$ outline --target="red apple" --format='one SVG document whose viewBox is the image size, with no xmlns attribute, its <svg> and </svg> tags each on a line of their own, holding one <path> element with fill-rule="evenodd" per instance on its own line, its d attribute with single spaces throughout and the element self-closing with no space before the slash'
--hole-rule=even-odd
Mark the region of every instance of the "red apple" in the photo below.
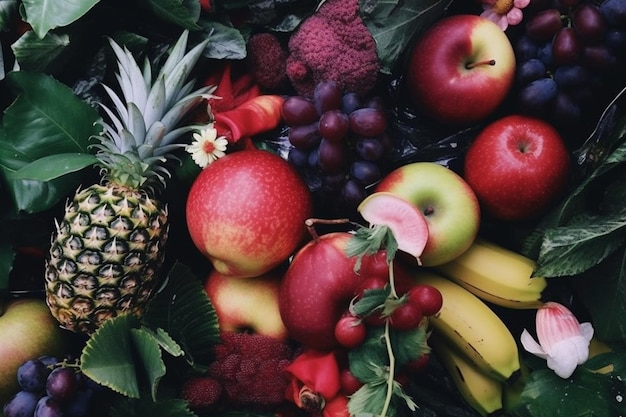
<svg viewBox="0 0 626 417">
<path fill-rule="evenodd" d="M 475 192 L 484 211 L 495 218 L 507 221 L 521 221 L 535 218 L 545 213 L 550 206 L 561 195 L 568 183 L 570 171 L 570 159 L 568 150 L 561 137 L 554 127 L 541 119 L 518 115 L 510 115 L 495 121 L 483 129 L 471 144 L 466 154 L 463 176 Z"/>
<path fill-rule="evenodd" d="M 281 319 L 278 300 L 283 269 L 275 269 L 258 277 L 243 278 L 239 279 L 225 276 L 216 271 L 212 271 L 205 282 L 205 289 L 211 301 L 216 313 L 221 332 L 251 332 L 271 337 L 280 340 L 287 340 L 288 332 Z"/>
<path fill-rule="evenodd" d="M 291 338 L 314 349 L 332 349 L 341 347 L 335 336 L 335 325 L 346 311 L 352 298 L 358 295 L 362 281 L 373 276 L 381 276 L 388 280 L 389 272 L 384 254 L 364 257 L 358 273 L 354 270 L 357 257 L 347 257 L 345 253 L 346 245 L 352 234 L 344 232 L 333 232 L 322 235 L 308 243 L 296 253 L 282 280 L 279 301 L 280 314 Z M 406 288 L 409 275 L 400 268 L 399 264 L 394 263 L 395 278 L 401 288 Z"/>
<path fill-rule="evenodd" d="M 282 263 L 302 244 L 307 233 L 305 220 L 312 216 L 313 206 L 311 194 L 305 182 L 287 161 L 269 151 L 252 149 L 233 152 L 209 165 L 197 176 L 189 192 L 186 209 L 186 219 L 191 238 L 201 253 L 207 257 L 218 272 L 229 277 L 250 277 L 262 275 Z"/>
<path fill-rule="evenodd" d="M 507 36 L 495 23 L 477 15 L 461 14 L 442 18 L 422 34 L 412 48 L 406 74 L 408 91 L 418 108 L 428 116 L 440 122 L 461 125 L 467 125 L 483 120 L 497 109 L 505 99 L 513 83 L 516 63 L 513 49 Z"/>
</svg>

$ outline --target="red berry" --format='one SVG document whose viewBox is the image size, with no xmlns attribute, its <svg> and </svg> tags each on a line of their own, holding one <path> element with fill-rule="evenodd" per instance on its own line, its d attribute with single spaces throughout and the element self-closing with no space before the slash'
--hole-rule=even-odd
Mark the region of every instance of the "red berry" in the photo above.
<svg viewBox="0 0 626 417">
<path fill-rule="evenodd" d="M 366 336 L 366 327 L 362 320 L 354 316 L 349 315 L 340 318 L 335 327 L 335 337 L 341 345 L 349 349 L 354 348 L 362 344 Z"/>
<path fill-rule="evenodd" d="M 411 373 L 419 373 L 423 372 L 427 367 L 428 363 L 430 359 L 430 354 L 426 353 L 415 359 L 408 361 L 405 365 L 406 370 Z"/>
<path fill-rule="evenodd" d="M 355 291 L 355 295 L 359 298 L 363 297 L 365 291 L 369 290 L 373 290 L 382 289 L 388 284 L 388 278 L 381 276 L 369 276 L 362 281 Z"/>
<path fill-rule="evenodd" d="M 348 368 L 343 368 L 340 373 L 340 380 L 342 391 L 345 395 L 350 395 L 357 391 L 357 390 L 363 386 L 363 383 L 356 378 Z"/>
<path fill-rule="evenodd" d="M 390 323 L 393 328 L 400 331 L 410 330 L 416 328 L 419 324 L 423 316 L 420 306 L 415 302 L 408 298 L 407 298 L 405 302 L 394 309 L 390 316 Z"/>
<path fill-rule="evenodd" d="M 416 285 L 407 292 L 407 297 L 414 302 L 419 305 L 424 316 L 432 316 L 438 313 L 443 304 L 443 298 L 441 292 L 435 287 L 428 285 Z"/>
</svg>

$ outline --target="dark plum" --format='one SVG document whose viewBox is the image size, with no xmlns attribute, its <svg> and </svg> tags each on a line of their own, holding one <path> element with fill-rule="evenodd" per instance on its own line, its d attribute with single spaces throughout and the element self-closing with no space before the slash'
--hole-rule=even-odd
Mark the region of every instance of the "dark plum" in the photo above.
<svg viewBox="0 0 626 417">
<path fill-rule="evenodd" d="M 378 138 L 360 138 L 356 143 L 356 152 L 357 156 L 364 160 L 371 161 L 375 161 L 380 159 L 384 156 L 385 152 L 385 144 Z"/>
<path fill-rule="evenodd" d="M 350 130 L 357 135 L 367 137 L 373 137 L 381 135 L 384 133 L 387 127 L 387 118 L 385 112 L 380 109 L 369 107 L 365 107 L 352 112 L 349 116 L 350 126 Z"/>
<path fill-rule="evenodd" d="M 529 60 L 524 62 L 517 66 L 516 71 L 516 81 L 521 85 L 525 85 L 537 79 L 542 78 L 546 76 L 546 67 L 542 60 L 535 58 Z"/>
<path fill-rule="evenodd" d="M 18 369 L 17 374 L 17 379 L 18 383 L 23 390 L 35 393 L 39 393 L 44 391 L 46 386 L 46 380 L 50 372 L 44 363 L 36 359 L 31 359 L 22 364 Z"/>
<path fill-rule="evenodd" d="M 285 99 L 282 106 L 281 112 L 284 122 L 290 126 L 305 125 L 311 124 L 319 118 L 313 103 L 310 99 L 300 96 L 292 96 Z"/>
<path fill-rule="evenodd" d="M 318 121 L 307 125 L 290 126 L 289 130 L 288 137 L 290 143 L 295 147 L 304 150 L 309 150 L 318 146 L 321 139 Z"/>
<path fill-rule="evenodd" d="M 361 185 L 366 186 L 373 184 L 381 179 L 381 172 L 377 164 L 369 161 L 354 161 L 350 168 L 350 176 Z"/>
<path fill-rule="evenodd" d="M 32 417 L 40 397 L 40 396 L 32 392 L 22 390 L 18 392 L 3 405 L 3 417 Z"/>
<path fill-rule="evenodd" d="M 533 40 L 541 42 L 551 40 L 556 33 L 563 27 L 562 17 L 560 11 L 556 9 L 546 9 L 530 17 L 526 24 L 526 35 Z"/>
<path fill-rule="evenodd" d="M 322 114 L 319 120 L 319 134 L 326 139 L 334 142 L 344 140 L 347 134 L 350 126 L 349 118 L 341 109 L 333 109 Z"/>
<path fill-rule="evenodd" d="M 555 64 L 560 65 L 571 64 L 577 62 L 582 52 L 582 44 L 578 35 L 572 27 L 565 27 L 558 31 L 553 40 L 552 45 L 552 51 L 554 62 Z"/>
<path fill-rule="evenodd" d="M 329 110 L 337 109 L 341 108 L 343 92 L 337 82 L 329 80 L 321 81 L 316 84 L 313 94 L 313 102 L 318 115 L 320 116 Z"/>
</svg>

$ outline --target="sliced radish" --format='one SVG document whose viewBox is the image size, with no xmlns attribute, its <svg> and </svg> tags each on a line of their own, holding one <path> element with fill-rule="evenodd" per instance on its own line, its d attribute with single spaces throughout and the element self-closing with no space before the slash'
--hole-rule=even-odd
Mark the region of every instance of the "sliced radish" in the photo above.
<svg viewBox="0 0 626 417">
<path fill-rule="evenodd" d="M 398 244 L 399 249 L 419 259 L 426 245 L 428 238 L 428 225 L 425 217 L 418 207 L 404 199 L 394 194 L 387 192 L 376 192 L 365 198 L 358 207 L 358 210 L 364 219 L 372 226 L 381 225 L 387 226 L 391 231 Z"/>
</svg>

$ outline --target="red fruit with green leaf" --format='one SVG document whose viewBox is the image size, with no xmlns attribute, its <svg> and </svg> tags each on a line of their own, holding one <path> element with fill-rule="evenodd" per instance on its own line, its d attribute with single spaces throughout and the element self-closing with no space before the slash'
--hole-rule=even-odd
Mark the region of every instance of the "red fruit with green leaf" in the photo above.
<svg viewBox="0 0 626 417">
<path fill-rule="evenodd" d="M 351 315 L 347 315 L 339 319 L 339 320 L 336 324 L 334 334 L 339 344 L 348 349 L 354 348 L 362 344 L 366 337 L 367 331 L 365 324 L 360 318 Z"/>
<path fill-rule="evenodd" d="M 443 304 L 443 297 L 440 291 L 436 288 L 432 286 L 424 284 L 419 284 L 412 287 L 407 293 L 407 297 L 415 303 L 419 305 L 424 316 L 432 316 L 438 313 Z"/>
<path fill-rule="evenodd" d="M 417 327 L 422 319 L 423 315 L 419 305 L 407 297 L 406 300 L 394 309 L 389 316 L 390 324 L 393 328 L 399 331 L 404 331 L 413 329 Z"/>
</svg>

